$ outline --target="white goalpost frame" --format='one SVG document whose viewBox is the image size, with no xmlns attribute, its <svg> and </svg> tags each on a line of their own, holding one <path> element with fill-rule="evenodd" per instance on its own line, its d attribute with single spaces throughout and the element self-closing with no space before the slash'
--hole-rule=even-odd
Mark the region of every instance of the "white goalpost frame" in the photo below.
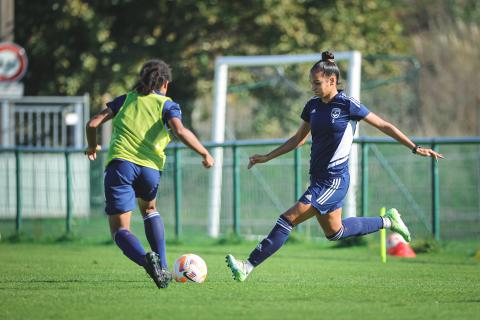
<svg viewBox="0 0 480 320">
<path fill-rule="evenodd" d="M 214 106 L 212 116 L 212 136 L 211 140 L 216 143 L 223 143 L 225 139 L 225 123 L 228 82 L 228 68 L 236 66 L 257 66 L 282 65 L 315 62 L 321 59 L 321 54 L 306 54 L 304 55 L 281 55 L 259 56 L 220 56 L 216 58 L 215 64 L 214 85 L 213 89 L 214 101 Z M 222 187 L 223 153 L 223 148 L 217 147 L 212 150 L 215 163 L 212 169 L 209 180 L 208 233 L 210 237 L 218 238 L 220 229 L 220 218 Z M 361 63 L 361 53 L 358 51 L 349 51 L 347 52 L 335 52 L 335 60 L 348 60 L 348 71 L 347 86 L 346 90 L 348 95 L 360 101 Z M 358 149 L 356 144 L 352 144 L 350 159 L 350 187 L 347 195 L 344 213 L 345 217 L 351 217 L 356 215 L 356 202 L 355 193 L 358 187 Z M 355 137 L 359 136 L 359 127 L 357 126 Z"/>
</svg>

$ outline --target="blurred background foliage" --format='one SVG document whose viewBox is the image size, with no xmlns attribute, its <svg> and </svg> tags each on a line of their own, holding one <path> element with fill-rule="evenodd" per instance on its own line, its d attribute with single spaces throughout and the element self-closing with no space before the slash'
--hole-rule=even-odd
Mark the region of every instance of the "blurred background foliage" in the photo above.
<svg viewBox="0 0 480 320">
<path fill-rule="evenodd" d="M 396 92 L 408 91 L 416 97 L 401 107 L 384 98 L 393 94 L 376 91 L 362 99 L 372 110 L 407 127 L 409 135 L 479 135 L 480 103 L 480 51 L 477 46 L 480 41 L 480 2 L 476 0 L 365 0 L 325 1 L 303 0 L 247 0 L 243 1 L 199 0 L 158 1 L 134 0 L 91 1 L 87 0 L 51 0 L 41 1 L 15 0 L 15 42 L 25 47 L 29 58 L 29 71 L 24 80 L 26 95 L 81 95 L 88 91 L 92 98 L 92 113 L 102 108 L 102 101 L 131 89 L 141 65 L 145 60 L 158 57 L 172 65 L 174 78 L 168 94 L 181 104 L 185 122 L 204 139 L 209 139 L 212 89 L 215 56 L 223 55 L 294 54 L 320 52 L 326 49 L 333 51 L 360 50 L 364 56 L 362 76 L 365 90 L 376 85 L 368 81 L 393 78 L 406 73 L 408 68 L 375 57 L 398 56 L 412 56 L 420 62 L 420 71 L 402 81 L 408 85 L 401 89 L 393 88 Z M 284 113 L 277 103 L 266 103 L 286 86 L 294 89 L 287 97 L 309 94 L 308 75 L 304 68 L 292 66 L 287 81 L 277 75 L 285 70 L 262 70 L 258 78 L 254 72 L 232 74 L 230 81 L 233 86 L 251 82 L 272 81 L 283 86 L 252 92 L 261 103 L 251 104 L 240 95 L 234 99 L 240 102 L 241 109 L 232 108 L 234 118 L 250 117 L 249 124 L 235 134 L 234 138 L 284 137 L 298 127 L 302 104 Z M 292 100 L 280 98 L 287 106 Z"/>
</svg>

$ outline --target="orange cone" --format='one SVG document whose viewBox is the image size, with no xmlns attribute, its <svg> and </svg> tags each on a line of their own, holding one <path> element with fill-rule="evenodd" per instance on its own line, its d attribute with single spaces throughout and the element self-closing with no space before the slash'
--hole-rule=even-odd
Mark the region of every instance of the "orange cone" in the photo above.
<svg viewBox="0 0 480 320">
<path fill-rule="evenodd" d="M 387 241 L 387 252 L 389 255 L 407 258 L 413 258 L 417 256 L 411 247 L 403 238 L 403 237 L 396 233 L 392 233 L 388 236 Z"/>
</svg>

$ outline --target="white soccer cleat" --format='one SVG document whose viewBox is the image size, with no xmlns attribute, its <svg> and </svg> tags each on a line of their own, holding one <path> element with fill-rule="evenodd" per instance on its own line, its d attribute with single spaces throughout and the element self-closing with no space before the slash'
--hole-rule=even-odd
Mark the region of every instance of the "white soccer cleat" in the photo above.
<svg viewBox="0 0 480 320">
<path fill-rule="evenodd" d="M 249 274 L 247 263 L 246 261 L 238 260 L 230 254 L 226 256 L 226 260 L 227 266 L 231 269 L 233 277 L 233 279 L 239 282 L 241 282 L 245 281 Z"/>
</svg>

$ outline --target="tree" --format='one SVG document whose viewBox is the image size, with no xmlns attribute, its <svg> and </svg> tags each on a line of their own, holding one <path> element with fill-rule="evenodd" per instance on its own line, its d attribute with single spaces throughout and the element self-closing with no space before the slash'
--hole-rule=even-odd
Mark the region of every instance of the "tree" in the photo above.
<svg viewBox="0 0 480 320">
<path fill-rule="evenodd" d="M 214 60 L 217 55 L 278 54 L 319 52 L 326 48 L 337 51 L 357 49 L 364 52 L 381 53 L 403 52 L 407 46 L 397 12 L 400 8 L 394 0 L 372 1 L 351 0 L 347 1 L 327 1 L 261 0 L 231 1 L 209 0 L 202 1 L 186 0 L 171 1 L 123 0 L 100 1 L 76 0 L 56 0 L 40 1 L 16 0 L 16 41 L 26 49 L 30 59 L 30 69 L 25 79 L 26 93 L 30 95 L 76 95 L 88 92 L 92 95 L 94 111 L 100 108 L 100 97 L 107 92 L 113 95 L 121 94 L 132 86 L 140 66 L 147 58 L 158 57 L 170 63 L 173 68 L 174 79 L 169 94 L 181 104 L 188 124 L 191 118 L 193 102 L 206 95 L 211 95 Z M 270 108 L 266 111 L 275 117 L 278 112 Z"/>
</svg>

